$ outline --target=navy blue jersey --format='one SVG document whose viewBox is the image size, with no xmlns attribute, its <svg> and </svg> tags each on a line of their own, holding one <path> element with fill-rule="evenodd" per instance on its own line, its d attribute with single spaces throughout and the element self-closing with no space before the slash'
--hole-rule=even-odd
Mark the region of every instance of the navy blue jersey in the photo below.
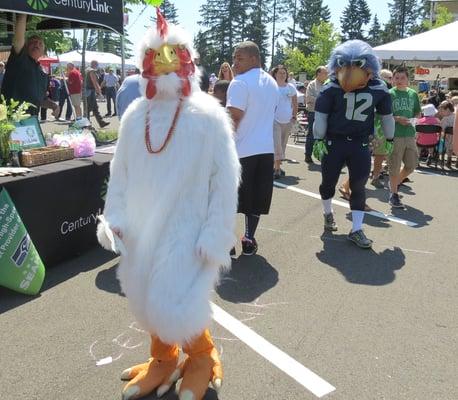
<svg viewBox="0 0 458 400">
<path fill-rule="evenodd" d="M 381 115 L 385 115 L 392 114 L 392 101 L 387 87 L 385 83 L 377 78 L 369 81 L 365 88 L 356 90 L 352 92 L 345 93 L 336 80 L 332 80 L 324 85 L 316 101 L 315 111 L 323 113 L 328 115 L 327 136 L 335 136 L 339 135 L 346 136 L 359 137 L 368 136 L 374 134 L 374 120 L 375 112 Z"/>
</svg>

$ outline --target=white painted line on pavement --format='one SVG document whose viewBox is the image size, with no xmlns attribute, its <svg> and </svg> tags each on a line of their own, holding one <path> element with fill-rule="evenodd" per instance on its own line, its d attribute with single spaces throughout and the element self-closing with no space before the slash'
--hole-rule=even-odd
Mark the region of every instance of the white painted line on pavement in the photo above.
<svg viewBox="0 0 458 400">
<path fill-rule="evenodd" d="M 320 399 L 321 398 L 337 389 L 323 379 L 272 344 L 215 304 L 211 302 L 211 306 L 213 313 L 213 319 L 219 324 L 250 347 L 260 355 L 291 377 Z"/>
<path fill-rule="evenodd" d="M 288 147 L 297 148 L 303 150 L 305 150 L 305 145 L 301 146 L 297 145 L 287 144 Z"/>
<path fill-rule="evenodd" d="M 381 244 L 380 246 L 382 247 L 389 248 L 393 247 L 394 248 L 398 248 L 401 250 L 408 252 L 412 252 L 429 255 L 433 255 L 437 254 L 435 252 L 420 250 L 410 249 L 392 245 Z M 318 239 L 322 240 L 326 240 L 342 242 L 347 242 L 348 240 L 347 239 L 343 239 L 330 237 L 322 237 L 314 235 L 310 235 L 310 238 Z"/>
<path fill-rule="evenodd" d="M 388 215 L 378 211 L 373 210 L 371 211 L 365 211 L 365 213 L 373 216 L 388 220 L 392 222 L 398 223 L 405 226 L 414 227 L 419 224 L 400 218 L 396 217 L 392 215 Z M 321 195 L 308 191 L 294 187 L 295 186 L 286 185 L 276 181 L 274 181 L 274 186 L 282 188 L 308 196 L 317 199 L 321 200 Z M 340 206 L 349 209 L 350 207 L 348 203 L 341 201 L 332 199 L 332 204 Z"/>
<path fill-rule="evenodd" d="M 258 230 L 264 230 L 273 232 L 278 233 L 284 234 L 288 234 L 290 232 L 286 231 L 278 230 L 270 228 L 258 227 Z"/>
</svg>

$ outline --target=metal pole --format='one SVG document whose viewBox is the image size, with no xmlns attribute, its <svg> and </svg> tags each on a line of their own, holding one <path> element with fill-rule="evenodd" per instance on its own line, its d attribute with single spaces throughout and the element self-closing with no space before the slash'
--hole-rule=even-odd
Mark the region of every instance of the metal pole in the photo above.
<svg viewBox="0 0 458 400">
<path fill-rule="evenodd" d="M 83 40 L 82 53 L 81 72 L 83 79 L 83 115 L 86 116 L 88 115 L 87 103 L 86 88 L 86 73 L 85 60 L 86 56 L 87 38 L 88 34 L 87 29 L 83 29 Z"/>
<path fill-rule="evenodd" d="M 276 19 L 276 8 L 277 0 L 274 0 L 273 9 L 273 16 L 272 41 L 271 60 L 271 68 L 273 67 L 273 63 L 275 50 L 275 37 Z"/>
<path fill-rule="evenodd" d="M 124 35 L 121 35 L 121 50 L 122 62 L 121 75 L 123 81 L 125 78 L 125 39 Z"/>
<path fill-rule="evenodd" d="M 294 48 L 295 44 L 295 36 L 296 18 L 297 4 L 297 0 L 294 1 L 293 19 L 293 24 L 292 41 L 292 48 Z"/>
</svg>

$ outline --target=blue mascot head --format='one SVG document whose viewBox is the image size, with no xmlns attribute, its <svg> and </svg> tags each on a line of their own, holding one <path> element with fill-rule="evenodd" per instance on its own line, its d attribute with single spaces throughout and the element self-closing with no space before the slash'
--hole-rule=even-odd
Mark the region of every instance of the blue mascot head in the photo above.
<svg viewBox="0 0 458 400">
<path fill-rule="evenodd" d="M 378 58 L 370 45 L 363 41 L 359 40 L 350 40 L 336 47 L 332 53 L 327 67 L 331 77 L 336 77 L 340 85 L 345 92 L 349 92 L 366 87 L 369 79 L 379 76 L 381 66 Z"/>
</svg>

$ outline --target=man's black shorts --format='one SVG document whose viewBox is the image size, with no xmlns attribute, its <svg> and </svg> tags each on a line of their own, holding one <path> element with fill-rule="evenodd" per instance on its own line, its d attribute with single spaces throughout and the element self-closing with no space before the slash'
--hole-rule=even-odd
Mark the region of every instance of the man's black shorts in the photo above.
<svg viewBox="0 0 458 400">
<path fill-rule="evenodd" d="M 273 188 L 273 174 L 274 154 L 260 154 L 242 158 L 240 160 L 242 171 L 241 183 L 239 189 L 238 213 L 260 215 L 269 213 L 271 203 Z"/>
</svg>

